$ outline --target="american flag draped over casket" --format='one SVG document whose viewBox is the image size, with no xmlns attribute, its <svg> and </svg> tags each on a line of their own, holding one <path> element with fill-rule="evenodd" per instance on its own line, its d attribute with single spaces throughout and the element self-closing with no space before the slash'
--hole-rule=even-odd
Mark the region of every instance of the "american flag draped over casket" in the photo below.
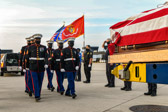
<svg viewBox="0 0 168 112">
<path fill-rule="evenodd" d="M 150 43 L 155 42 L 168 40 L 168 5 L 166 2 L 163 6 L 158 8 L 146 11 L 143 12 L 137 15 L 130 17 L 124 21 L 119 22 L 110 27 L 110 32 L 113 40 L 115 40 L 115 44 L 119 45 L 117 46 L 134 45 L 139 44 Z"/>
</svg>

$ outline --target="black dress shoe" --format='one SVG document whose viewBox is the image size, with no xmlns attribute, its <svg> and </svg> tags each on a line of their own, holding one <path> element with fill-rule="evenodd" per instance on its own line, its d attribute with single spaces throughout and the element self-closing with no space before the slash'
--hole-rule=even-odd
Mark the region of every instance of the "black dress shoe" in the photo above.
<svg viewBox="0 0 168 112">
<path fill-rule="evenodd" d="M 56 87 L 52 87 L 50 90 L 52 91 L 50 92 L 53 92 L 55 88 Z"/>
<path fill-rule="evenodd" d="M 144 93 L 144 95 L 151 95 L 151 92 L 146 92 L 148 93 Z"/>
<path fill-rule="evenodd" d="M 65 94 L 65 96 L 71 97 L 73 95 L 69 94 Z"/>
<path fill-rule="evenodd" d="M 129 88 L 126 88 L 125 91 L 131 91 L 133 89 Z"/>
<path fill-rule="evenodd" d="M 38 102 L 39 102 L 41 98 L 35 98 L 35 101 Z"/>
<path fill-rule="evenodd" d="M 114 85 L 110 85 L 107 87 L 111 88 L 112 87 L 116 87 Z"/>
<path fill-rule="evenodd" d="M 110 84 L 106 84 L 105 87 L 108 87 L 109 85 Z"/>
<path fill-rule="evenodd" d="M 32 96 L 32 92 L 30 90 L 29 95 L 31 98 Z"/>
<path fill-rule="evenodd" d="M 151 96 L 157 96 L 156 93 L 152 93 Z"/>
<path fill-rule="evenodd" d="M 82 80 L 77 80 L 75 81 L 80 82 Z"/>
<path fill-rule="evenodd" d="M 74 99 L 78 96 L 75 94 L 73 94 L 72 97 Z"/>
<path fill-rule="evenodd" d="M 87 81 L 83 81 L 83 83 L 90 83 Z"/>
<path fill-rule="evenodd" d="M 65 94 L 64 93 L 64 91 L 60 92 L 61 95 Z"/>
<path fill-rule="evenodd" d="M 25 90 L 25 93 L 29 93 L 29 91 L 27 90 Z"/>
<path fill-rule="evenodd" d="M 121 87 L 121 90 L 125 90 L 126 88 L 127 87 L 123 87 L 122 89 Z"/>
</svg>

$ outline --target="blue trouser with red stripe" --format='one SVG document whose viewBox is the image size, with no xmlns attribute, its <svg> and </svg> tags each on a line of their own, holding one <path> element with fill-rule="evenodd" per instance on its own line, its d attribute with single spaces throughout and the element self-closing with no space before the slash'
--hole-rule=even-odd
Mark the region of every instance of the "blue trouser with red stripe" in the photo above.
<svg viewBox="0 0 168 112">
<path fill-rule="evenodd" d="M 49 89 L 53 87 L 52 81 L 53 77 L 53 73 L 50 72 L 52 71 L 48 68 L 47 67 L 47 71 L 48 83 L 47 88 L 49 88 Z"/>
<path fill-rule="evenodd" d="M 25 75 L 25 90 L 28 91 L 30 90 L 28 86 L 28 72 L 26 70 Z"/>
<path fill-rule="evenodd" d="M 28 85 L 29 91 L 33 92 L 32 77 L 31 76 L 30 70 L 26 70 L 26 71 L 28 75 Z"/>
<path fill-rule="evenodd" d="M 65 91 L 64 88 L 63 84 L 64 76 L 65 73 L 64 72 L 60 72 L 56 71 L 57 81 L 58 86 L 57 87 L 57 92 L 61 92 Z"/>
<path fill-rule="evenodd" d="M 71 95 L 75 94 L 75 81 L 74 83 L 75 75 L 77 73 L 73 72 L 65 72 L 67 73 L 68 85 L 66 92 L 66 94 L 73 94 Z"/>
<path fill-rule="evenodd" d="M 35 98 L 40 98 L 42 86 L 42 84 L 44 76 L 44 72 L 30 72 L 32 77 L 32 81 L 33 87 Z"/>
</svg>

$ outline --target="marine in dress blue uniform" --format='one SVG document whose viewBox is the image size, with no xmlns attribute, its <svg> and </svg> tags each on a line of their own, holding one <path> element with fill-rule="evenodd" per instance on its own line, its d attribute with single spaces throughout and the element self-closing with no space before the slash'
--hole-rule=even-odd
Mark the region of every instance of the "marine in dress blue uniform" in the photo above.
<svg viewBox="0 0 168 112">
<path fill-rule="evenodd" d="M 32 36 L 29 38 L 30 44 L 26 49 L 25 48 L 23 59 L 25 63 L 24 64 L 24 68 L 23 68 L 25 72 L 26 70 L 26 73 L 28 78 L 27 82 L 28 80 L 27 84 L 29 89 L 29 96 L 32 96 L 33 90 L 32 80 L 31 75 L 29 68 L 29 62 L 27 62 L 26 58 L 25 60 L 27 49 L 28 51 L 28 47 L 34 44 L 34 38 Z"/>
<path fill-rule="evenodd" d="M 58 92 L 62 95 L 63 95 L 65 90 L 64 89 L 63 83 L 64 79 L 65 72 L 61 72 L 61 54 L 63 47 L 64 40 L 63 42 L 63 40 L 59 40 L 57 41 L 58 47 L 58 49 L 54 50 L 53 54 L 52 55 L 52 68 L 55 70 L 57 79 L 56 78 L 57 82 L 57 86 L 58 84 L 57 88 L 57 92 Z"/>
<path fill-rule="evenodd" d="M 20 53 L 19 66 L 19 67 L 23 74 L 24 72 L 25 76 L 25 92 L 28 93 L 29 93 L 29 89 L 30 90 L 28 86 L 28 76 L 25 69 L 24 68 L 25 61 L 23 57 L 24 57 L 24 53 L 26 48 L 30 45 L 31 45 L 29 36 L 27 39 L 26 37 L 27 43 L 27 45 L 22 47 Z"/>
<path fill-rule="evenodd" d="M 47 88 L 52 91 L 54 91 L 55 87 L 54 87 L 52 82 L 54 70 L 52 70 L 51 65 L 52 54 L 54 50 L 53 48 L 52 50 L 53 42 L 54 41 L 50 40 L 48 41 L 47 42 L 48 47 L 47 50 L 47 54 L 48 58 L 47 56 L 48 60 L 48 64 L 47 73 L 48 83 Z"/>
<path fill-rule="evenodd" d="M 32 79 L 33 89 L 35 97 L 35 100 L 38 101 L 42 98 L 40 98 L 41 96 L 42 83 L 43 81 L 45 68 L 46 69 L 48 68 L 48 64 L 47 51 L 46 47 L 40 44 L 41 42 L 42 35 L 40 34 L 37 34 L 33 35 L 33 36 L 35 40 L 35 44 L 31 45 L 28 49 L 26 53 L 26 61 L 29 62 L 29 67 Z"/>
<path fill-rule="evenodd" d="M 79 56 L 76 49 L 74 47 L 73 49 L 74 43 L 75 38 L 72 38 L 68 40 L 68 44 L 69 46 L 63 49 L 61 55 L 61 72 L 66 72 L 68 81 L 68 85 L 65 95 L 68 96 L 72 96 L 73 99 L 75 99 L 77 95 L 75 93 L 75 84 L 74 80 L 75 78 L 76 72 L 79 68 Z"/>
</svg>

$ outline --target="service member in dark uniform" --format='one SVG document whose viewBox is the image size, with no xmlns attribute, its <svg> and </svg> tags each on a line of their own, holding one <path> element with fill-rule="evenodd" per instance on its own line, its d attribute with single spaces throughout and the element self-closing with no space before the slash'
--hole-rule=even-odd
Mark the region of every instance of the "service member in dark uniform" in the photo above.
<svg viewBox="0 0 168 112">
<path fill-rule="evenodd" d="M 69 46 L 63 49 L 61 55 L 61 72 L 66 72 L 67 74 L 68 83 L 68 87 L 65 94 L 67 96 L 72 96 L 73 100 L 77 95 L 75 93 L 75 81 L 74 83 L 76 71 L 79 69 L 79 56 L 76 49 L 74 47 L 73 49 L 74 43 L 74 39 L 76 38 L 72 38 L 68 40 L 68 44 Z"/>
<path fill-rule="evenodd" d="M 54 50 L 53 48 L 52 50 L 53 45 L 53 41 L 52 40 L 48 40 L 50 41 L 47 41 L 48 48 L 47 48 L 48 62 L 47 75 L 48 79 L 48 83 L 47 88 L 52 91 L 54 91 L 55 87 L 54 87 L 52 82 L 54 70 L 51 68 L 51 64 L 52 54 Z"/>
<path fill-rule="evenodd" d="M 148 95 L 155 96 L 157 95 L 157 84 L 153 83 L 148 83 L 148 92 L 146 93 L 144 93 L 144 95 Z"/>
<path fill-rule="evenodd" d="M 104 86 L 107 87 L 115 87 L 115 77 L 112 73 L 111 75 L 111 70 L 113 70 L 115 66 L 115 64 L 112 64 L 108 63 L 108 59 L 109 53 L 108 45 L 111 43 L 111 39 L 109 38 L 105 41 L 104 42 L 102 46 L 104 49 L 105 47 L 105 42 L 107 44 L 106 53 L 105 54 L 106 68 L 106 75 L 108 83 Z M 114 49 L 112 50 L 115 50 L 115 46 Z"/>
<path fill-rule="evenodd" d="M 22 72 L 22 74 L 25 73 L 25 92 L 28 93 L 29 93 L 28 80 L 28 74 L 27 74 L 25 69 L 24 68 L 24 64 L 25 62 L 23 58 L 24 56 L 25 49 L 30 45 L 31 45 L 29 36 L 27 39 L 26 37 L 27 43 L 27 45 L 22 47 L 20 53 L 19 66 L 19 67 Z"/>
<path fill-rule="evenodd" d="M 56 71 L 57 81 L 57 86 L 58 84 L 57 88 L 57 92 L 58 92 L 62 95 L 63 95 L 65 90 L 64 89 L 63 83 L 64 77 L 65 72 L 61 72 L 61 54 L 63 47 L 64 40 L 63 42 L 63 40 L 59 40 L 57 41 L 58 47 L 58 49 L 54 50 L 54 51 L 52 55 L 52 59 L 51 64 L 52 62 L 51 66 L 52 64 L 52 69 Z"/>
<path fill-rule="evenodd" d="M 23 59 L 24 61 L 24 67 L 23 65 L 24 68 L 22 69 L 26 70 L 26 74 L 28 79 L 27 78 L 27 83 L 29 90 L 29 96 L 32 96 L 33 89 L 32 80 L 29 68 L 29 62 L 26 61 L 25 56 L 26 58 L 26 53 L 29 47 L 30 46 L 34 44 L 34 39 L 31 35 L 31 37 L 29 37 L 30 45 L 25 48 Z"/>
<path fill-rule="evenodd" d="M 80 48 L 77 48 L 77 50 L 79 57 L 80 61 L 79 66 L 79 70 L 77 70 L 76 75 L 76 79 L 74 80 L 79 81 L 81 81 L 81 67 L 82 59 L 82 55 L 80 51 Z"/>
<path fill-rule="evenodd" d="M 35 98 L 36 101 L 39 101 L 40 100 L 42 85 L 43 80 L 44 76 L 44 70 L 48 68 L 47 51 L 46 47 L 40 44 L 41 42 L 42 35 L 40 34 L 37 34 L 33 35 L 33 36 L 35 40 L 35 44 L 31 45 L 28 49 L 26 53 L 26 61 L 30 62 L 29 63 L 29 67 L 32 79 L 33 87 Z"/>
<path fill-rule="evenodd" d="M 93 53 L 90 48 L 90 45 L 86 45 L 86 50 L 83 55 L 84 55 L 84 70 L 86 78 L 86 81 L 82 81 L 85 83 L 90 83 L 91 73 L 92 63 Z"/>
</svg>

